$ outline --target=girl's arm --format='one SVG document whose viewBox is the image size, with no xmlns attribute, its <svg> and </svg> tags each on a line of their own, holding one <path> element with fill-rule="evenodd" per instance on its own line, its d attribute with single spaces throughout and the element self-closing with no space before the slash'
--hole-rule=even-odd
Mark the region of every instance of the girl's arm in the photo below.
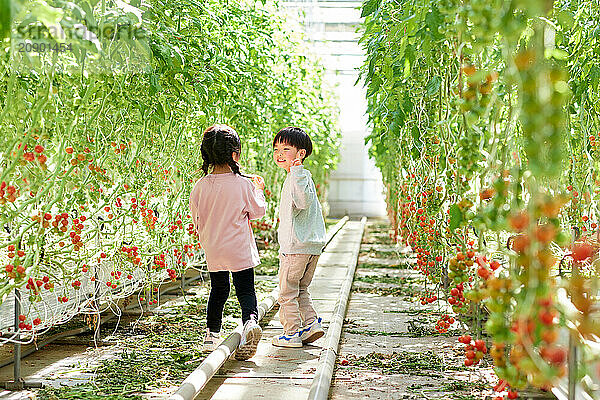
<svg viewBox="0 0 600 400">
<path fill-rule="evenodd" d="M 190 195 L 189 205 L 190 213 L 195 232 L 198 232 L 199 218 L 198 202 L 199 198 L 197 187 L 196 185 L 192 190 L 191 194 Z"/>
<path fill-rule="evenodd" d="M 259 218 L 263 217 L 266 213 L 266 208 L 267 206 L 265 197 L 262 188 L 253 184 L 248 181 L 247 189 L 246 204 L 244 210 L 247 213 L 250 220 Z"/>
</svg>

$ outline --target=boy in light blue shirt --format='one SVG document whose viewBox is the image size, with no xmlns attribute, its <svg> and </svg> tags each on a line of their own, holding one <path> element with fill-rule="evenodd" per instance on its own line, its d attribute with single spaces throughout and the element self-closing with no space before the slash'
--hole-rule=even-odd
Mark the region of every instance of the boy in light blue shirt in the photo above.
<svg viewBox="0 0 600 400">
<path fill-rule="evenodd" d="M 278 301 L 280 307 L 279 316 L 284 329 L 284 334 L 273 338 L 272 345 L 284 347 L 302 347 L 303 343 L 310 343 L 325 335 L 321 325 L 321 320 L 314 309 L 308 289 L 313 277 L 318 260 L 326 241 L 325 226 L 321 208 L 310 172 L 303 167 L 302 163 L 312 152 L 312 143 L 309 136 L 302 129 L 295 127 L 287 127 L 278 132 L 273 141 L 274 160 L 278 166 L 289 172 L 283 184 L 280 200 L 278 238 L 280 248 L 279 287 L 280 291 Z"/>
</svg>

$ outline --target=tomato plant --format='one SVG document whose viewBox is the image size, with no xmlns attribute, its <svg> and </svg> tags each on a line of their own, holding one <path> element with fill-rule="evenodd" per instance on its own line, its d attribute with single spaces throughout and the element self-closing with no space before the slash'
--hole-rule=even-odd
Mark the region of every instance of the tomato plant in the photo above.
<svg viewBox="0 0 600 400">
<path fill-rule="evenodd" d="M 325 185 L 329 171 L 335 167 L 339 134 L 331 94 L 322 88 L 324 69 L 306 53 L 301 42 L 291 36 L 284 19 L 271 2 L 164 2 L 71 2 L 67 1 L 11 2 L 11 34 L 0 57 L 0 131 L 0 227 L 0 294 L 2 299 L 19 287 L 24 296 L 23 330 L 40 332 L 83 311 L 98 310 L 94 300 L 113 301 L 140 291 L 140 302 L 157 303 L 158 287 L 165 279 L 175 279 L 194 263 L 202 262 L 202 253 L 188 214 L 189 191 L 200 175 L 201 159 L 199 149 L 203 128 L 217 121 L 235 126 L 243 141 L 242 165 L 245 171 L 264 175 L 270 207 L 267 216 L 254 227 L 270 238 L 277 223 L 274 209 L 283 175 L 271 161 L 271 138 L 282 126 L 299 125 L 311 133 L 315 149 L 308 163 L 318 184 Z M 6 13 L 1 14 L 0 33 L 4 33 Z M 37 45 L 36 51 L 27 51 L 27 40 Z"/>
<path fill-rule="evenodd" d="M 565 374 L 566 349 L 557 343 L 557 329 L 567 326 L 577 338 L 600 332 L 590 313 L 591 297 L 598 285 L 596 264 L 598 216 L 597 202 L 599 193 L 597 139 L 599 130 L 598 87 L 600 80 L 598 43 L 598 5 L 593 2 L 495 1 L 396 1 L 366 0 L 361 11 L 365 19 L 361 41 L 368 55 L 361 71 L 367 90 L 368 113 L 373 132 L 365 139 L 385 182 L 389 215 L 398 241 L 411 247 L 416 254 L 416 266 L 446 295 L 441 296 L 457 313 L 473 317 L 471 327 L 477 337 L 484 328 L 492 341 L 491 354 L 503 387 L 521 388 L 527 383 L 546 388 Z M 558 288 L 565 288 L 580 314 L 568 316 L 557 299 Z M 465 365 L 474 365 L 479 358 L 469 335 Z M 448 321 L 440 320 L 437 325 L 444 330 Z"/>
</svg>

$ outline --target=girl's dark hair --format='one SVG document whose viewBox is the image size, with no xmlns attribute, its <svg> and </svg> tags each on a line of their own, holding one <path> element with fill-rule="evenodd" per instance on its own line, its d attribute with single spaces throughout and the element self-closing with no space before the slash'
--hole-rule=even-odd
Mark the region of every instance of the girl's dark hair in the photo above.
<svg viewBox="0 0 600 400">
<path fill-rule="evenodd" d="M 309 136 L 305 131 L 300 128 L 296 127 L 287 127 L 280 130 L 276 135 L 273 141 L 273 146 L 278 143 L 286 144 L 294 147 L 298 149 L 298 150 L 303 149 L 307 152 L 304 158 L 307 158 L 312 152 L 312 142 Z"/>
<path fill-rule="evenodd" d="M 228 165 L 234 173 L 242 176 L 239 165 L 232 157 L 233 152 L 240 154 L 241 150 L 241 141 L 236 131 L 232 128 L 223 124 L 216 124 L 209 127 L 204 131 L 201 147 L 201 154 L 203 163 L 201 168 L 205 175 L 208 174 L 209 166 L 224 165 Z"/>
</svg>

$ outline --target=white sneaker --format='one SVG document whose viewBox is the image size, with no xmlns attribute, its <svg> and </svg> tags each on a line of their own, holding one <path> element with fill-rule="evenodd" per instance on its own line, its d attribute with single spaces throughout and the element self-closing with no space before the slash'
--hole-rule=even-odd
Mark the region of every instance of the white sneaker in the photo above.
<svg viewBox="0 0 600 400">
<path fill-rule="evenodd" d="M 262 335 L 262 330 L 254 318 L 250 318 L 244 325 L 239 346 L 234 355 L 235 359 L 240 360 L 246 360 L 252 357 L 256 354 L 257 347 Z"/>
<path fill-rule="evenodd" d="M 216 333 L 212 332 L 207 328 L 206 330 L 206 334 L 203 345 L 203 350 L 206 351 L 214 351 L 220 344 L 222 339 L 220 333 Z"/>
<path fill-rule="evenodd" d="M 301 348 L 303 344 L 298 332 L 291 334 L 287 335 L 285 334 L 273 337 L 272 342 L 273 346 L 284 347 L 297 348 Z"/>
<path fill-rule="evenodd" d="M 317 317 L 314 321 L 300 330 L 300 338 L 303 343 L 311 343 L 322 337 L 324 335 L 324 331 L 322 328 L 321 323 L 322 319 Z"/>
</svg>

